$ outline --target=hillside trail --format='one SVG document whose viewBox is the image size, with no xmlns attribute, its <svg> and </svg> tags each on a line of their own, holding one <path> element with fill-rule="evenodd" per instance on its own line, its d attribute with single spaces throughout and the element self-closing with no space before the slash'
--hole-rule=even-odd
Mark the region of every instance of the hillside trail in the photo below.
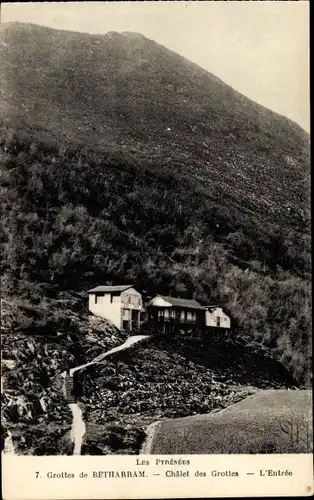
<svg viewBox="0 0 314 500">
<path fill-rule="evenodd" d="M 81 455 L 81 451 L 83 439 L 84 435 L 86 431 L 86 426 L 83 418 L 83 414 L 81 409 L 77 403 L 71 401 L 68 405 L 71 411 L 72 415 L 71 440 L 74 444 L 73 455 Z M 72 377 L 75 372 L 82 370 L 92 365 L 101 364 L 105 358 L 117 352 L 127 350 L 135 344 L 150 337 L 147 335 L 135 335 L 129 337 L 124 343 L 119 346 L 115 347 L 111 349 L 105 353 L 96 357 L 90 362 L 80 365 L 69 370 L 70 377 Z M 61 374 L 64 379 L 67 375 L 65 371 Z"/>
<path fill-rule="evenodd" d="M 126 350 L 135 344 L 145 339 L 149 338 L 149 335 L 133 335 L 135 336 L 130 336 L 124 343 L 119 346 L 115 347 L 111 349 L 105 353 L 96 357 L 92 361 L 74 368 L 70 369 L 70 375 L 72 376 L 75 372 L 83 369 L 87 367 L 92 365 L 101 363 L 102 360 L 108 356 L 120 351 Z"/>
<path fill-rule="evenodd" d="M 69 406 L 71 410 L 72 414 L 71 440 L 74 444 L 73 455 L 81 455 L 81 450 L 83 439 L 86 429 L 85 423 L 83 417 L 82 411 L 78 404 L 74 403 L 70 403 Z"/>
</svg>

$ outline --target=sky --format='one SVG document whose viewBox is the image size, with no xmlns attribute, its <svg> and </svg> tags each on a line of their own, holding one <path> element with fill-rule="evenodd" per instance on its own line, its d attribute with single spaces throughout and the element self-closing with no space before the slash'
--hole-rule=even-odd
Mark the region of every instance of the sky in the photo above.
<svg viewBox="0 0 314 500">
<path fill-rule="evenodd" d="M 309 132 L 310 126 L 309 83 L 309 3 L 305 1 L 264 1 L 244 2 L 236 1 L 178 2 L 167 1 L 121 2 L 13 3 L 1 4 L 1 22 L 19 21 L 38 24 L 58 29 L 101 34 L 110 31 L 131 31 L 140 33 L 189 59 L 220 78 L 235 89 L 257 102 L 295 121 Z"/>
</svg>

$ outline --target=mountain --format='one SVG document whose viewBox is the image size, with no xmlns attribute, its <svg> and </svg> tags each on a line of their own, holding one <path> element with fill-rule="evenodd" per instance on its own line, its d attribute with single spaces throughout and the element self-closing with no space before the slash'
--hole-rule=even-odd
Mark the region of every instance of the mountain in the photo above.
<svg viewBox="0 0 314 500">
<path fill-rule="evenodd" d="M 60 139 L 106 150 L 127 152 L 135 161 L 145 160 L 166 174 L 169 170 L 193 183 L 212 197 L 233 204 L 249 214 L 259 212 L 268 220 L 279 219 L 289 225 L 292 217 L 301 218 L 307 213 L 308 179 L 308 135 L 295 123 L 251 101 L 202 68 L 139 34 L 126 32 L 95 35 L 61 31 L 29 24 L 10 23 L 1 25 L 0 61 L 3 74 L 0 107 L 8 123 L 24 128 L 25 124 Z"/>
<path fill-rule="evenodd" d="M 309 205 L 309 136 L 295 123 L 251 101 L 205 70 L 154 42 L 134 33 L 112 33 L 97 35 L 59 31 L 33 25 L 14 23 L 0 26 L 0 63 L 2 72 L 0 106 L 3 119 L 0 124 L 1 192 L 3 200 L 1 218 L 2 294 L 16 313 L 11 327 L 6 330 L 7 340 L 17 346 L 14 351 L 23 372 L 23 351 L 19 352 L 19 335 L 35 340 L 41 335 L 44 345 L 48 334 L 57 345 L 59 332 L 65 337 L 59 368 L 74 357 L 71 336 L 81 322 L 81 345 L 91 347 L 87 323 L 85 290 L 102 283 L 132 283 L 149 294 L 160 293 L 194 298 L 204 304 L 220 304 L 231 315 L 234 336 L 245 345 L 240 368 L 249 366 L 249 344 L 254 341 L 261 353 L 265 347 L 300 387 L 309 384 L 311 375 L 311 275 Z M 156 392 L 156 415 L 163 398 L 172 398 L 172 385 L 161 387 L 147 361 L 145 371 Z M 201 377 L 213 361 L 209 344 L 202 357 L 195 353 L 191 379 Z M 166 372 L 174 365 L 183 381 L 182 361 L 189 349 L 179 356 L 174 346 L 174 353 L 166 352 L 162 369 Z M 78 316 L 71 325 L 71 307 L 61 296 L 65 293 L 81 293 L 75 304 Z M 32 353 L 30 349 L 26 379 L 32 370 Z M 93 388 L 87 388 L 87 399 L 93 402 Z M 179 397 L 174 406 L 174 417 L 183 398 Z M 146 355 L 150 361 L 157 351 L 151 348 Z M 141 368 L 146 361 L 139 357 L 135 362 Z M 97 402 L 100 417 L 105 401 Z M 130 371 L 130 361 L 126 361 L 122 370 Z M 219 345 L 216 352 L 225 352 L 226 345 Z M 33 395 L 40 394 L 39 380 Z M 36 371 L 40 372 L 40 361 L 36 359 Z M 259 381 L 249 380 L 251 385 L 258 386 Z M 224 366 L 217 371 L 228 372 Z"/>
</svg>

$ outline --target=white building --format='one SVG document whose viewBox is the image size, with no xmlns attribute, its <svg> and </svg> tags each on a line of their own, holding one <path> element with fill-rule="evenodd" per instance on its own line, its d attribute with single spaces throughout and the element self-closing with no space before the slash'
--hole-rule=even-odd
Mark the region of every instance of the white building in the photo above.
<svg viewBox="0 0 314 500">
<path fill-rule="evenodd" d="M 106 319 L 112 323 L 118 328 L 130 331 L 140 329 L 141 314 L 142 306 L 142 295 L 134 289 L 132 285 L 119 285 L 117 286 L 99 286 L 88 291 L 89 297 L 89 311 L 96 315 Z"/>
<path fill-rule="evenodd" d="M 221 307 L 215 306 L 205 306 L 205 318 L 206 326 L 219 328 L 230 329 L 231 327 L 231 321 L 229 316 L 225 313 L 224 312 Z"/>
<path fill-rule="evenodd" d="M 204 325 L 204 308 L 196 301 L 191 299 L 187 299 L 169 296 L 158 295 L 152 299 L 147 306 L 149 320 L 161 322 L 174 322 L 178 324 L 194 324 L 199 326 Z"/>
</svg>

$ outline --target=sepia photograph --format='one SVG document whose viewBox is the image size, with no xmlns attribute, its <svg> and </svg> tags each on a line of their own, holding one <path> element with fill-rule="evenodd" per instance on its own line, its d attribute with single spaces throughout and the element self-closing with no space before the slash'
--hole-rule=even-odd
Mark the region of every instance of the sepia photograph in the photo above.
<svg viewBox="0 0 314 500">
<path fill-rule="evenodd" d="M 309 2 L 265 2 L 123 2 L 2 3 L 1 8 L 0 41 L 1 287 L 1 455 L 6 456 L 134 455 L 134 463 L 141 464 L 141 455 L 179 455 L 177 466 L 186 466 L 185 455 L 313 454 L 312 367 L 309 51 Z"/>
</svg>

